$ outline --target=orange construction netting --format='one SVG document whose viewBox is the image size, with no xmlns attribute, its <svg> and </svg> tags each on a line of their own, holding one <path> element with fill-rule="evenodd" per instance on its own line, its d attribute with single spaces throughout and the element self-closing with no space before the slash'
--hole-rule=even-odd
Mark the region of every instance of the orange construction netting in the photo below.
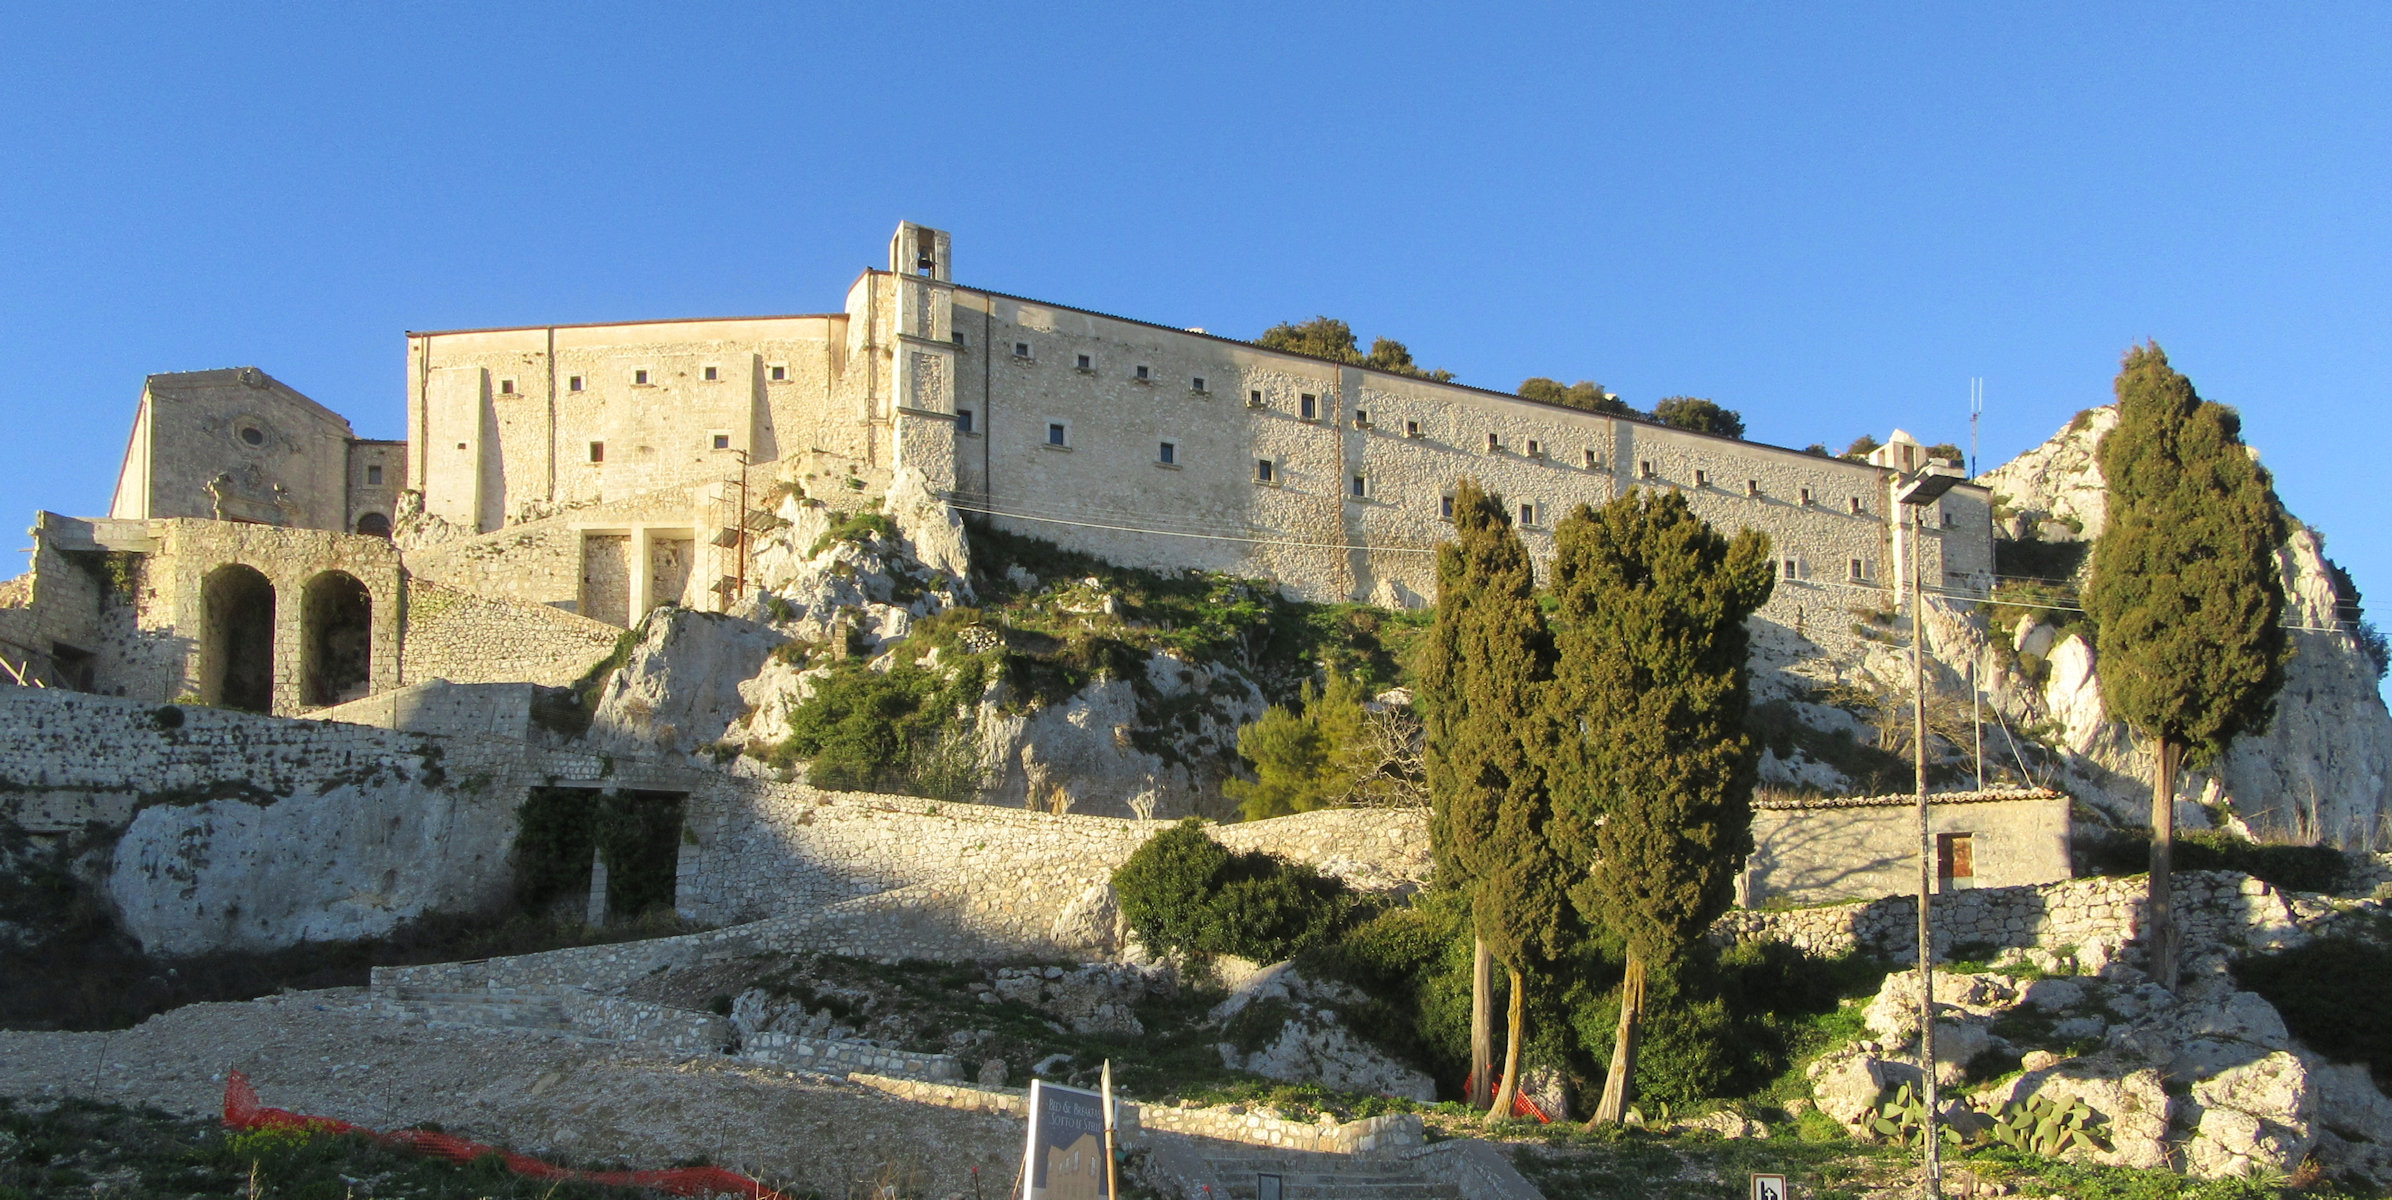
<svg viewBox="0 0 2392 1200">
<path fill-rule="evenodd" d="M 715 1166 L 638 1171 L 588 1171 L 559 1167 L 530 1157 L 438 1132 L 415 1130 L 379 1132 L 329 1118 L 305 1116 L 262 1106 L 256 1091 L 240 1071 L 230 1072 L 224 1099 L 224 1126 L 236 1130 L 282 1129 L 366 1136 L 380 1143 L 464 1164 L 498 1154 L 510 1171 L 536 1180 L 584 1182 L 604 1186 L 651 1189 L 677 1196 L 735 1196 L 755 1200 L 788 1200 L 779 1193 L 746 1176 Z"/>
</svg>

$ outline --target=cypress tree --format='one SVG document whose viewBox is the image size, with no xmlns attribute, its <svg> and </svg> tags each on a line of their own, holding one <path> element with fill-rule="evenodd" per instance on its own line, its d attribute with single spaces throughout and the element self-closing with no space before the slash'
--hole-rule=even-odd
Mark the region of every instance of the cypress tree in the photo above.
<svg viewBox="0 0 2392 1200">
<path fill-rule="evenodd" d="M 1527 549 L 1509 523 L 1502 500 L 1465 479 L 1454 497 L 1455 538 L 1439 547 L 1437 616 L 1420 652 L 1420 691 L 1426 739 L 1425 768 L 1431 800 L 1432 849 L 1439 886 L 1455 888 L 1471 898 L 1475 933 L 1470 1101 L 1485 1104 L 1492 1062 L 1490 993 L 1492 962 L 1496 945 L 1526 947 L 1537 939 L 1507 936 L 1507 916 L 1534 908 L 1517 894 L 1535 875 L 1509 866 L 1529 830 L 1542 827 L 1544 783 L 1536 730 L 1553 651 L 1534 593 L 1534 577 Z M 1506 962 L 1512 969 L 1512 1009 L 1522 1005 L 1524 959 L 1516 953 Z"/>
<path fill-rule="evenodd" d="M 2188 378 L 2173 370 L 2161 348 L 2154 343 L 2129 348 L 2114 384 L 2121 419 L 2096 451 L 2107 483 L 2108 523 L 2095 544 L 2085 606 L 2094 621 L 2100 688 L 2109 713 L 2130 723 L 2155 745 L 2147 938 L 2153 978 L 2172 989 L 2176 982 L 2176 945 L 2170 880 L 2177 771 L 2188 761 L 2202 766 L 2240 732 L 2264 730 L 2283 679 L 2286 639 L 2280 623 L 2284 604 L 2275 556 L 2285 529 L 2269 478 L 2240 441 L 2239 416 L 2227 406 L 2201 400 Z"/>
<path fill-rule="evenodd" d="M 1769 598 L 1774 582 L 1768 539 L 1749 529 L 1727 538 L 1694 514 L 1682 493 L 1636 490 L 1596 510 L 1583 505 L 1557 526 L 1553 577 L 1559 653 L 1551 699 L 1560 736 L 1552 766 L 1553 842 L 1569 876 L 1582 880 L 1569 895 L 1587 925 L 1607 929 L 1627 948 L 1621 1010 L 1605 1091 L 1590 1124 L 1619 1120 L 1625 1109 L 1649 975 L 1668 978 L 1687 950 L 1732 902 L 1734 880 L 1750 847 L 1750 798 L 1757 779 L 1758 749 L 1743 729 L 1748 705 L 1745 619 Z"/>
</svg>

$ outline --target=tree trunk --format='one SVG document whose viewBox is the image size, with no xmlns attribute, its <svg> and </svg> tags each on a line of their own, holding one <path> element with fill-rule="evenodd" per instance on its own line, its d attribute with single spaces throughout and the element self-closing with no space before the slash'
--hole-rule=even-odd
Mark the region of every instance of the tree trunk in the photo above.
<svg viewBox="0 0 2392 1200">
<path fill-rule="evenodd" d="M 2172 847 L 2175 824 L 2174 791 L 2185 746 L 2179 741 L 2163 734 L 2159 739 L 2153 791 L 2149 883 L 2144 937 L 2151 979 L 2173 993 L 2178 983 L 2178 938 L 2172 910 Z"/>
<path fill-rule="evenodd" d="M 1589 1127 L 1619 1122 L 1624 1118 L 1633 1074 L 1635 1049 L 1645 1000 L 1646 968 L 1641 958 L 1631 955 L 1621 987 L 1621 1007 L 1614 1048 L 1607 1073 L 1603 1095 L 1594 1114 L 1587 1123 Z"/>
<path fill-rule="evenodd" d="M 1508 970 L 1510 990 L 1507 1014 L 1506 1055 L 1501 1082 L 1487 1114 L 1490 1121 L 1510 1116 L 1516 1104 L 1525 1017 L 1525 986 L 1523 974 L 1516 970 Z"/>
<path fill-rule="evenodd" d="M 1473 1107 L 1483 1107 L 1489 1103 L 1492 1066 L 1492 1007 L 1493 963 L 1491 951 L 1482 937 L 1474 940 L 1472 983 L 1471 1067 L 1465 1090 L 1465 1102 Z"/>
</svg>

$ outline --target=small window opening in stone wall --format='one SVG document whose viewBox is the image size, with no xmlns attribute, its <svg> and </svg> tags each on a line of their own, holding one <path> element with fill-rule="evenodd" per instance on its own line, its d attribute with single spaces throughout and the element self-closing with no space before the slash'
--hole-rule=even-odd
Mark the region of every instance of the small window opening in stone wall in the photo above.
<svg viewBox="0 0 2392 1200">
<path fill-rule="evenodd" d="M 783 364 L 773 364 L 768 367 L 768 380 L 772 382 L 785 382 L 787 378 L 787 366 Z"/>
<path fill-rule="evenodd" d="M 707 381 L 719 381 L 719 367 L 709 365 L 702 367 L 702 380 Z"/>
<path fill-rule="evenodd" d="M 1151 382 L 1151 372 L 1149 366 L 1142 364 L 1134 366 L 1134 379 L 1139 382 Z"/>
<path fill-rule="evenodd" d="M 255 426 L 244 426 L 239 431 L 239 437 L 245 443 L 251 446 L 262 446 L 266 439 L 262 430 Z"/>
<path fill-rule="evenodd" d="M 1602 465 L 1601 458 L 1594 449 L 1585 449 L 1583 453 L 1583 461 L 1585 469 L 1592 470 L 1600 470 Z"/>
<path fill-rule="evenodd" d="M 1367 429 L 1371 427 L 1370 413 L 1366 410 L 1356 409 L 1354 416 L 1354 423 L 1357 428 Z"/>
<path fill-rule="evenodd" d="M 1799 559 L 1794 557 L 1788 557 L 1782 560 L 1783 577 L 1788 580 L 1796 580 L 1800 578 Z"/>
<path fill-rule="evenodd" d="M 1249 407 L 1259 409 L 1265 406 L 1264 395 L 1260 389 L 1250 390 L 1247 403 Z"/>
<path fill-rule="evenodd" d="M 1013 354 L 1015 358 L 1028 359 L 1032 357 L 1030 343 L 1018 341 L 1013 344 Z"/>
<path fill-rule="evenodd" d="M 1536 525 L 1535 519 L 1536 509 L 1534 503 L 1521 503 L 1519 507 L 1519 524 L 1524 527 Z"/>
<path fill-rule="evenodd" d="M 951 335 L 953 344 L 962 347 L 968 345 L 966 333 L 961 330 L 954 330 Z"/>
<path fill-rule="evenodd" d="M 1640 460 L 1638 466 L 1638 476 L 1643 479 L 1652 479 L 1656 477 L 1655 463 L 1651 460 Z"/>
<path fill-rule="evenodd" d="M 1801 504 L 1808 506 L 1814 502 L 1814 494 L 1812 488 L 1806 486 L 1799 489 L 1799 497 Z"/>
<path fill-rule="evenodd" d="M 1418 420 L 1406 420 L 1405 425 L 1405 436 L 1409 438 L 1417 438 L 1421 436 L 1421 430 Z"/>
<path fill-rule="evenodd" d="M 974 410 L 967 408 L 957 408 L 956 413 L 956 428 L 958 433 L 968 435 L 974 433 Z"/>
<path fill-rule="evenodd" d="M 731 448 L 731 436 L 722 432 L 711 435 L 711 449 L 716 450 L 727 450 Z"/>
<path fill-rule="evenodd" d="M 1068 428 L 1065 423 L 1055 422 L 1050 422 L 1047 427 L 1046 445 L 1054 447 L 1064 447 L 1068 445 Z"/>
<path fill-rule="evenodd" d="M 1848 564 L 1849 580 L 1856 582 L 1865 580 L 1865 564 L 1863 558 L 1855 557 L 1850 559 Z"/>
<path fill-rule="evenodd" d="M 314 708 L 362 698 L 370 692 L 370 664 L 371 596 L 363 583 L 342 571 L 326 571 L 309 580 L 302 589 L 301 703 Z"/>
<path fill-rule="evenodd" d="M 605 447 L 603 442 L 599 441 L 588 442 L 588 462 L 595 464 L 603 463 L 605 458 Z"/>
<path fill-rule="evenodd" d="M 273 706 L 275 589 L 262 573 L 244 564 L 227 564 L 210 572 L 202 582 L 203 615 L 199 691 L 205 703 L 255 712 L 270 712 Z"/>
<path fill-rule="evenodd" d="M 1257 482 L 1267 484 L 1275 481 L 1275 464 L 1271 459 L 1256 459 L 1255 477 Z"/>
<path fill-rule="evenodd" d="M 1158 443 L 1157 463 L 1161 465 L 1177 465 L 1177 444 L 1171 441 L 1162 441 Z"/>
<path fill-rule="evenodd" d="M 366 469 L 366 484 L 370 486 L 380 486 L 384 483 L 383 468 L 379 465 L 368 465 Z"/>
<path fill-rule="evenodd" d="M 1455 499 L 1452 494 L 1441 495 L 1439 507 L 1441 519 L 1448 521 L 1453 520 Z"/>
<path fill-rule="evenodd" d="M 354 529 L 357 534 L 387 538 L 391 536 L 392 528 L 389 516 L 376 512 L 367 512 L 358 518 Z"/>
<path fill-rule="evenodd" d="M 499 392 L 503 395 L 515 395 L 515 380 L 511 378 L 501 378 L 499 382 Z"/>
<path fill-rule="evenodd" d="M 1534 458 L 1543 456 L 1541 442 L 1536 439 L 1531 439 L 1527 442 L 1526 453 L 1528 457 Z"/>
<path fill-rule="evenodd" d="M 1200 393 L 1208 392 L 1207 383 L 1205 376 L 1193 376 L 1191 380 L 1190 391 Z"/>
<path fill-rule="evenodd" d="M 1368 478 L 1365 474 L 1356 473 L 1350 477 L 1350 493 L 1353 498 L 1364 499 L 1369 496 Z"/>
<path fill-rule="evenodd" d="M 1092 355 L 1083 353 L 1075 355 L 1075 369 L 1085 372 L 1093 372 L 1094 368 Z"/>
<path fill-rule="evenodd" d="M 585 386 L 584 376 L 578 375 L 569 375 L 567 383 L 567 391 L 577 393 L 583 391 Z"/>
<path fill-rule="evenodd" d="M 1299 399 L 1299 406 L 1300 418 L 1304 420 L 1313 420 L 1317 418 L 1319 405 L 1317 396 L 1309 393 L 1301 393 Z"/>
<path fill-rule="evenodd" d="M 650 371 L 646 369 L 635 369 L 633 380 L 634 385 L 648 385 L 650 381 Z"/>
<path fill-rule="evenodd" d="M 1698 488 L 1704 488 L 1708 486 L 1708 475 L 1706 470 L 1697 469 L 1693 472 L 1694 478 L 1694 486 Z"/>
<path fill-rule="evenodd" d="M 1759 481 L 1754 479 L 1747 479 L 1745 483 L 1744 491 L 1748 498 L 1759 498 L 1761 494 L 1761 489 Z"/>
<path fill-rule="evenodd" d="M 1943 528 L 1953 528 L 1957 526 L 1956 514 L 1948 510 L 1940 511 L 1940 523 Z"/>
<path fill-rule="evenodd" d="M 1862 500 L 1858 497 L 1850 497 L 1848 500 L 1848 507 L 1850 515 L 1861 515 L 1863 511 L 1863 507 Z"/>
</svg>

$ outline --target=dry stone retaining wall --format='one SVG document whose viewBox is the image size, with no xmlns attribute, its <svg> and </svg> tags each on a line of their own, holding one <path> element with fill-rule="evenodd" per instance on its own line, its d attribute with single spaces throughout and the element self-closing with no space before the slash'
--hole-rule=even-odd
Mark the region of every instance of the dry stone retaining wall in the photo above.
<svg viewBox="0 0 2392 1200">
<path fill-rule="evenodd" d="M 610 653 L 622 629 L 546 605 L 477 595 L 418 577 L 408 580 L 407 626 L 402 649 L 402 675 L 408 684 L 440 679 L 460 684 L 525 682 L 557 687 L 572 682 Z"/>
<path fill-rule="evenodd" d="M 1425 1144 L 1421 1117 L 1410 1113 L 1391 1114 L 1345 1122 L 1292 1120 L 1265 1109 L 1236 1105 L 1186 1109 L 1117 1099 L 1119 1126 L 1125 1142 L 1135 1145 L 1141 1132 L 1178 1134 L 1294 1151 L 1346 1154 L 1392 1154 Z M 1026 1116 L 1026 1093 L 1016 1089 L 997 1090 L 858 1074 L 851 1081 L 911 1100 L 986 1113 Z"/>
</svg>

